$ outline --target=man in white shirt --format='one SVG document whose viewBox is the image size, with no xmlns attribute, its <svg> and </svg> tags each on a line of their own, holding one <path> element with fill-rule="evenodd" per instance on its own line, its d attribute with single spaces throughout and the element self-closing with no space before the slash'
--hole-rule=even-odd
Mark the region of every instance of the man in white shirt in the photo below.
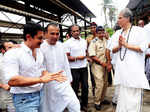
<svg viewBox="0 0 150 112">
<path fill-rule="evenodd" d="M 13 43 L 9 41 L 5 41 L 5 43 L 4 41 L 0 47 L 1 54 L 0 59 L 0 109 L 3 109 L 1 110 L 5 109 L 9 112 L 15 112 L 15 108 L 13 104 L 12 97 L 11 93 L 9 92 L 10 86 L 5 82 L 4 71 L 3 72 L 4 64 L 4 56 L 5 52 L 6 52 L 12 48 L 13 47 Z"/>
<path fill-rule="evenodd" d="M 14 105 L 16 109 L 16 112 L 38 112 L 39 110 L 41 95 L 41 89 L 43 85 L 43 83 L 46 83 L 53 80 L 63 81 L 67 78 L 61 74 L 61 72 L 56 73 L 52 74 L 45 70 L 44 66 L 43 65 L 44 58 L 39 48 L 41 43 L 42 43 L 43 37 L 43 28 L 38 24 L 32 23 L 34 22 L 30 22 L 26 24 L 25 23 L 23 32 L 24 42 L 20 48 L 16 48 L 9 51 L 5 53 L 4 60 L 4 69 L 5 77 L 11 87 L 10 91 L 13 95 L 13 99 Z"/>
<path fill-rule="evenodd" d="M 64 81 L 66 82 L 61 83 L 54 81 L 48 83 L 44 85 L 44 90 L 42 104 L 41 108 L 41 112 L 62 112 L 67 108 L 69 112 L 80 112 L 80 105 L 79 101 L 74 92 L 71 86 L 72 78 L 68 60 L 62 43 L 58 41 L 60 35 L 58 26 L 56 25 L 58 24 L 48 24 L 45 30 L 46 35 L 46 39 L 43 43 L 40 48 L 44 56 L 44 60 L 46 67 L 46 68 L 48 71 L 49 72 L 55 72 L 61 70 L 63 70 L 63 74 L 67 77 L 68 80 Z"/>
<path fill-rule="evenodd" d="M 87 111 L 88 97 L 88 79 L 87 62 L 86 55 L 87 45 L 86 40 L 82 39 L 79 35 L 80 35 L 80 27 L 76 25 L 73 25 L 70 27 L 71 31 L 71 35 L 73 36 L 64 43 L 65 47 L 69 62 L 71 70 L 71 71 L 73 78 L 72 86 L 77 96 L 78 96 L 79 83 L 80 84 L 81 82 L 81 91 L 82 89 L 81 98 L 81 110 Z"/>
<path fill-rule="evenodd" d="M 142 97 L 142 88 L 149 89 L 149 85 L 144 71 L 145 62 L 145 52 L 148 47 L 147 35 L 144 29 L 140 27 L 134 26 L 132 26 L 131 22 L 132 12 L 128 9 L 126 8 L 120 12 L 118 19 L 118 23 L 119 25 L 122 29 L 117 31 L 112 37 L 112 41 L 111 48 L 112 52 L 116 54 L 115 72 L 114 83 L 116 85 L 120 85 L 119 95 L 117 105 L 116 112 L 139 112 L 141 111 Z"/>
</svg>

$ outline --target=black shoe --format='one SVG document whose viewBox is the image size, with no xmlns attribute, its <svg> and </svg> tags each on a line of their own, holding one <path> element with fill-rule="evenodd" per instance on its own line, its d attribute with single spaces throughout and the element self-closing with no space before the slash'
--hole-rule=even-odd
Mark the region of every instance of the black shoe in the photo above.
<svg viewBox="0 0 150 112">
<path fill-rule="evenodd" d="M 96 110 L 101 110 L 101 105 L 99 104 L 100 105 L 96 104 L 95 105 Z"/>
<path fill-rule="evenodd" d="M 87 107 L 83 106 L 81 108 L 82 111 L 87 112 L 88 112 L 88 111 Z"/>
<path fill-rule="evenodd" d="M 103 105 L 109 105 L 111 103 L 107 100 L 105 100 L 100 103 Z"/>
<path fill-rule="evenodd" d="M 112 103 L 112 104 L 115 108 L 117 105 L 117 104 L 113 102 Z"/>
</svg>

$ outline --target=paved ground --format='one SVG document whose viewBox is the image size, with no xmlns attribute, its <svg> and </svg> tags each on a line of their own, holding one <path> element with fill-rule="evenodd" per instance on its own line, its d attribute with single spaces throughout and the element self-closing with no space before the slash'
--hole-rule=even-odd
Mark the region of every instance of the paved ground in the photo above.
<svg viewBox="0 0 150 112">
<path fill-rule="evenodd" d="M 115 112 L 115 108 L 111 105 L 113 104 L 107 105 L 103 105 L 101 111 L 96 111 L 95 107 L 94 109 L 93 97 L 91 91 L 91 87 L 89 90 L 89 101 L 88 108 L 88 112 Z M 150 112 L 150 91 L 144 90 L 144 95 L 143 99 L 144 97 L 143 103 L 143 107 L 142 112 Z M 107 94 L 106 95 L 106 99 L 110 101 L 111 102 L 114 91 L 114 87 L 108 87 Z"/>
</svg>

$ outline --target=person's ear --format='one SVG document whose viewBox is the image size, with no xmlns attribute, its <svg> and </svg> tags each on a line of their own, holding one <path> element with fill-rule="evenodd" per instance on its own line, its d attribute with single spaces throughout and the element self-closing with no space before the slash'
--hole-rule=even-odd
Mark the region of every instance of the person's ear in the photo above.
<svg viewBox="0 0 150 112">
<path fill-rule="evenodd" d="M 27 34 L 26 36 L 26 40 L 31 40 L 31 38 L 32 38 L 30 34 Z"/>
</svg>

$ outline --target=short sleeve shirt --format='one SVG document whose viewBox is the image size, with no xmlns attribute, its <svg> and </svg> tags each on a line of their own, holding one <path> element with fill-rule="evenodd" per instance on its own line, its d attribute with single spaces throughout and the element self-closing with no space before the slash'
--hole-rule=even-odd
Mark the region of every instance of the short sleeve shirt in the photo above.
<svg viewBox="0 0 150 112">
<path fill-rule="evenodd" d="M 106 58 L 105 53 L 106 49 L 107 41 L 105 38 L 101 39 L 100 40 L 97 36 L 95 39 L 93 39 L 89 46 L 88 50 L 89 56 L 95 56 L 101 60 L 101 61 L 106 62 Z"/>
</svg>

